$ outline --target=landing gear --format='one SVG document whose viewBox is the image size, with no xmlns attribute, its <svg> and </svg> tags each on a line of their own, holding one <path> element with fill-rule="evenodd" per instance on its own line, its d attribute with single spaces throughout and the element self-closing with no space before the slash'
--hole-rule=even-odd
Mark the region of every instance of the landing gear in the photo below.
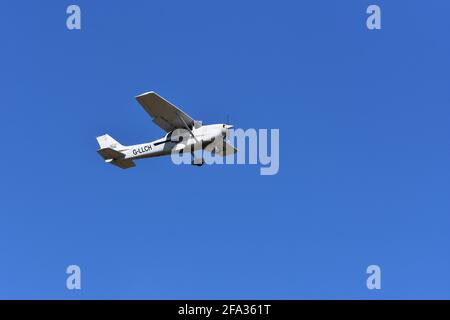
<svg viewBox="0 0 450 320">
<path fill-rule="evenodd" d="M 195 158 L 195 157 L 194 153 L 191 152 L 192 159 L 191 164 L 192 165 L 198 166 L 199 167 L 203 165 L 204 163 L 204 159 L 202 158 Z"/>
<path fill-rule="evenodd" d="M 199 167 L 203 165 L 204 163 L 203 159 L 194 159 L 191 163 L 191 164 Z M 196 163 L 197 162 L 199 163 Z"/>
</svg>

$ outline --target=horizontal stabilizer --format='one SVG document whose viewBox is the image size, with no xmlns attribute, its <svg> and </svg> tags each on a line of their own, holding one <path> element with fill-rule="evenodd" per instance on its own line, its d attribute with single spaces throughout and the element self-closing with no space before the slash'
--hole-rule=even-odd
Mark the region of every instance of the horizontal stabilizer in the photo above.
<svg viewBox="0 0 450 320">
<path fill-rule="evenodd" d="M 114 165 L 123 169 L 127 169 L 135 166 L 135 163 L 130 159 L 124 159 L 125 155 L 125 154 L 110 148 L 102 148 L 104 149 L 100 149 L 97 151 L 105 160 L 105 162 L 110 163 Z"/>
<path fill-rule="evenodd" d="M 97 151 L 105 160 L 112 159 L 116 160 L 117 159 L 121 159 L 125 157 L 125 154 L 122 153 L 111 148 L 102 148 Z"/>
<path fill-rule="evenodd" d="M 135 166 L 135 164 L 132 160 L 128 159 L 126 160 L 120 159 L 122 160 L 115 160 L 111 161 L 111 165 L 112 164 L 123 169 L 127 169 Z"/>
</svg>

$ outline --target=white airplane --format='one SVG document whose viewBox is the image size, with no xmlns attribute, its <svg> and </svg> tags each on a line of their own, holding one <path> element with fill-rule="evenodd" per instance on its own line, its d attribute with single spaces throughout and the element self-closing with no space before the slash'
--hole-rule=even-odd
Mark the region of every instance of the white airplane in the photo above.
<svg viewBox="0 0 450 320">
<path fill-rule="evenodd" d="M 152 118 L 154 123 L 168 133 L 162 138 L 151 142 L 128 146 L 124 146 L 107 134 L 97 137 L 100 148 L 97 152 L 102 156 L 106 163 L 110 163 L 123 169 L 127 169 L 135 166 L 134 160 L 138 159 L 169 155 L 174 151 L 181 152 L 190 152 L 192 156 L 191 164 L 200 166 L 204 163 L 204 159 L 195 159 L 193 150 L 202 150 L 209 146 L 207 150 L 214 152 L 216 155 L 225 156 L 238 152 L 230 143 L 226 141 L 227 130 L 233 128 L 233 125 L 225 124 L 201 125 L 201 123 L 192 119 L 192 118 L 169 102 L 154 92 L 147 92 L 136 97 L 136 99 Z"/>
</svg>

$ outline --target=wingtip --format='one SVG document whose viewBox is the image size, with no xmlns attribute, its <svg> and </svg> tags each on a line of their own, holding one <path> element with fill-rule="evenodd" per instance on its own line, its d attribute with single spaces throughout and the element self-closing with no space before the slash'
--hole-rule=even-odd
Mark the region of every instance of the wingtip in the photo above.
<svg viewBox="0 0 450 320">
<path fill-rule="evenodd" d="M 153 94 L 157 95 L 158 94 L 154 91 L 149 91 L 144 93 L 143 93 L 136 96 L 135 95 L 136 100 L 137 98 L 151 94 Z"/>
</svg>

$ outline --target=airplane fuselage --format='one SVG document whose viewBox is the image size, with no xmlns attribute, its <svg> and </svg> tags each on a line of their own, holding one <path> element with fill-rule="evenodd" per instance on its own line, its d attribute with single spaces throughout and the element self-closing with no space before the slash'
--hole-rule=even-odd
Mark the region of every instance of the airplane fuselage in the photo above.
<svg viewBox="0 0 450 320">
<path fill-rule="evenodd" d="M 212 142 L 216 139 L 223 139 L 226 133 L 226 125 L 222 124 L 214 124 L 212 125 L 206 125 L 198 128 L 194 128 L 192 132 L 195 138 L 186 130 L 176 130 L 167 134 L 162 138 L 151 142 L 124 147 L 122 150 L 116 150 L 126 155 L 124 159 L 137 159 L 155 157 L 159 156 L 170 155 L 172 151 L 182 151 L 191 152 L 192 149 L 202 149 Z"/>
</svg>

